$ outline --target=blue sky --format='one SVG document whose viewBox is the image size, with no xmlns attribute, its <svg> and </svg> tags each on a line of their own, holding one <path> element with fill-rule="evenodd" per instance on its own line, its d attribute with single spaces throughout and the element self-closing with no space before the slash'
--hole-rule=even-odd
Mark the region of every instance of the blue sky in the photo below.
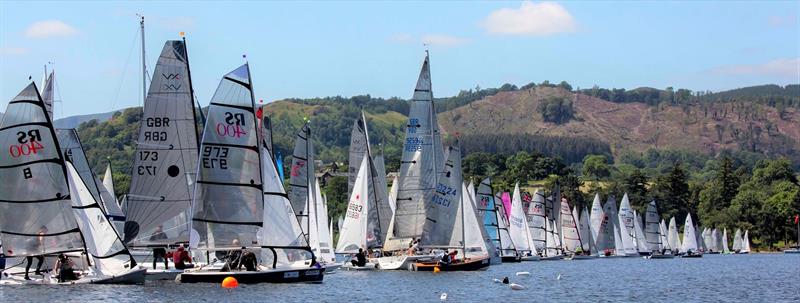
<svg viewBox="0 0 800 303">
<path fill-rule="evenodd" d="M 267 102 L 281 98 L 368 94 L 383 97 L 411 97 L 427 42 L 430 51 L 435 96 L 450 96 L 473 86 L 497 87 L 506 82 L 521 85 L 534 81 L 567 81 L 578 87 L 675 87 L 716 91 L 770 82 L 782 85 L 800 82 L 800 1 L 776 2 L 456 2 L 197 2 L 0 2 L 0 111 L 26 85 L 28 75 L 40 81 L 45 63 L 53 61 L 57 74 L 57 98 L 63 102 L 56 107 L 56 117 L 109 111 L 141 104 L 139 45 L 137 12 L 146 16 L 147 64 L 151 71 L 165 40 L 179 38 L 178 32 L 186 31 L 195 89 L 201 104 L 207 104 L 221 76 L 244 62 L 241 55 L 246 53 L 251 64 L 256 97 Z"/>
</svg>

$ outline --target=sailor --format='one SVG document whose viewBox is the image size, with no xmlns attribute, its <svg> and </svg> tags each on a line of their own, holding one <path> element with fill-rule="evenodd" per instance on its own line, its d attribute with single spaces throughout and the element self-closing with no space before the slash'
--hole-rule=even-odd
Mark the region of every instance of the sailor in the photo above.
<svg viewBox="0 0 800 303">
<path fill-rule="evenodd" d="M 363 267 L 367 264 L 366 255 L 363 249 L 359 247 L 359 251 L 355 256 L 355 260 L 351 260 L 351 262 L 352 266 L 357 267 Z"/>
<path fill-rule="evenodd" d="M 54 270 L 59 283 L 61 283 L 76 280 L 78 279 L 78 277 L 74 270 L 74 262 L 63 253 L 58 255 L 58 259 L 55 264 Z"/>
<path fill-rule="evenodd" d="M 48 230 L 46 226 L 41 226 L 38 232 L 38 237 L 28 240 L 27 247 L 28 252 L 41 251 L 44 247 L 44 237 Z M 31 266 L 33 262 L 33 258 L 37 258 L 37 264 L 35 272 L 35 275 L 40 275 L 40 271 L 44 261 L 44 257 L 41 255 L 37 255 L 35 256 L 27 256 L 26 258 L 27 264 L 26 262 L 25 277 L 24 275 L 25 280 L 31 280 L 29 276 L 29 271 Z"/>
<path fill-rule="evenodd" d="M 165 269 L 169 269 L 168 265 L 168 261 L 166 249 L 162 247 L 153 249 L 153 269 L 156 269 L 156 265 L 157 261 L 162 260 L 164 261 Z M 158 225 L 154 233 L 150 236 L 149 240 L 154 241 L 163 240 L 168 238 L 167 236 L 163 231 L 163 225 Z"/>
<path fill-rule="evenodd" d="M 182 269 L 193 268 L 195 264 L 192 264 L 192 260 L 188 253 L 184 247 L 182 243 L 172 255 L 174 265 L 176 269 Z"/>
</svg>

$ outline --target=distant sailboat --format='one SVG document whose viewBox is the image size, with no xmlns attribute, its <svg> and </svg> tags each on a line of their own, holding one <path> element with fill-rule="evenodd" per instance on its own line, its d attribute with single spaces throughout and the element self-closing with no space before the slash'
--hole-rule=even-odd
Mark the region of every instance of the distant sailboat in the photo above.
<svg viewBox="0 0 800 303">
<path fill-rule="evenodd" d="M 489 249 L 492 265 L 502 263 L 504 257 L 506 257 L 506 253 L 503 249 L 504 246 L 503 241 L 510 242 L 510 237 L 507 229 L 501 230 L 499 224 L 501 221 L 498 215 L 498 211 L 495 204 L 495 201 L 491 186 L 491 178 L 486 178 L 479 184 L 475 194 L 476 198 L 476 207 L 479 217 L 483 219 L 483 223 L 487 238 L 491 245 Z M 517 258 L 512 247 L 511 253 L 507 255 Z M 501 236 L 501 232 L 505 232 L 505 237 Z"/>
<path fill-rule="evenodd" d="M 671 217 L 669 222 L 667 235 L 669 246 L 673 250 L 673 254 L 678 254 L 679 250 L 682 246 L 678 233 L 677 226 L 676 222 L 674 217 Z"/>
<path fill-rule="evenodd" d="M 634 256 L 638 255 L 636 244 L 634 225 L 635 217 L 634 212 L 630 204 L 627 193 L 625 193 L 621 201 L 618 215 L 620 230 L 621 241 L 625 256 Z"/>
<path fill-rule="evenodd" d="M 740 254 L 746 254 L 750 253 L 751 250 L 749 236 L 749 230 L 746 230 L 743 237 L 742 244 L 742 249 L 740 250 Z"/>
<path fill-rule="evenodd" d="M 510 225 L 509 228 L 509 232 L 511 236 L 512 242 L 514 242 L 518 253 L 521 256 L 522 260 L 538 260 L 538 255 L 530 230 L 528 222 L 523 209 L 521 195 L 518 182 L 515 186 L 512 196 L 512 201 L 511 205 L 512 209 L 509 218 Z"/>
<path fill-rule="evenodd" d="M 537 252 L 544 256 L 546 253 L 547 244 L 546 215 L 545 197 L 543 193 L 537 190 L 533 195 L 530 205 L 529 205 L 527 214 L 528 225 L 534 246 Z"/>
<path fill-rule="evenodd" d="M 727 228 L 724 228 L 721 240 L 722 249 L 723 253 L 727 254 L 731 253 L 731 252 L 728 245 Z"/>
<path fill-rule="evenodd" d="M 577 249 L 582 246 L 582 240 L 580 237 L 578 229 L 577 222 L 566 198 L 562 198 L 560 202 L 560 219 L 561 231 L 562 247 L 566 254 L 572 255 L 576 254 Z"/>
<path fill-rule="evenodd" d="M 687 214 L 686 220 L 684 226 L 683 240 L 682 240 L 680 252 L 683 254 L 682 257 L 701 257 L 702 253 L 699 251 L 698 246 L 695 226 L 694 226 L 690 214 Z"/>
<path fill-rule="evenodd" d="M 741 230 L 737 228 L 734 235 L 732 249 L 733 252 L 739 254 L 742 248 L 742 243 L 743 243 Z"/>
</svg>

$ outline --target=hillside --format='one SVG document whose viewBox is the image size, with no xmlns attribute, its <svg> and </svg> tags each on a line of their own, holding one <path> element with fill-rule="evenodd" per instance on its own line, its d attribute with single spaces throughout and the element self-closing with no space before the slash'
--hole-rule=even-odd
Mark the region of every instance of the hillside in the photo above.
<svg viewBox="0 0 800 303">
<path fill-rule="evenodd" d="M 81 123 L 86 122 L 93 120 L 98 120 L 98 122 L 103 122 L 107 121 L 112 118 L 115 113 L 120 111 L 115 111 L 111 112 L 91 114 L 71 116 L 63 118 L 57 119 L 53 122 L 56 128 L 74 128 L 78 127 Z"/>
<path fill-rule="evenodd" d="M 495 95 L 440 114 L 438 119 L 444 130 L 489 137 L 499 134 L 529 134 L 561 137 L 594 138 L 609 144 L 614 154 L 618 155 L 623 151 L 643 152 L 649 149 L 681 149 L 713 154 L 725 149 L 736 150 L 745 150 L 773 155 L 785 155 L 800 160 L 800 115 L 797 108 L 785 108 L 781 116 L 774 107 L 751 102 L 708 103 L 689 105 L 666 105 L 650 106 L 643 103 L 615 103 L 581 94 L 576 95 L 562 88 L 538 86 L 527 90 L 501 92 Z M 537 108 L 544 99 L 561 97 L 573 101 L 574 117 L 565 123 L 559 124 L 544 121 Z"/>
</svg>

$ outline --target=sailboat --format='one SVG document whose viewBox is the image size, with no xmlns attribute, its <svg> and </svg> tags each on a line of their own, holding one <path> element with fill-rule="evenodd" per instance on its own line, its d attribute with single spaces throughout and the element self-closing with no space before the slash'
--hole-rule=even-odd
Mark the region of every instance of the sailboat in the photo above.
<svg viewBox="0 0 800 303">
<path fill-rule="evenodd" d="M 80 252 L 86 254 L 85 270 L 79 280 L 67 282 L 68 284 L 85 283 L 108 284 L 135 284 L 144 282 L 144 268 L 137 266 L 103 212 L 72 164 L 64 160 L 50 117 L 36 85 L 32 82 L 10 101 L 0 126 L 0 143 L 9 147 L 9 156 L 0 158 L 0 175 L 7 176 L 0 184 L 0 235 L 6 257 L 10 258 Z M 42 279 L 26 280 L 13 276 L 2 281 L 3 284 L 50 284 L 59 283 L 46 276 Z"/>
<path fill-rule="evenodd" d="M 652 251 L 647 243 L 645 233 L 642 227 L 642 220 L 638 212 L 634 211 L 634 239 L 637 252 L 641 256 L 648 256 L 652 254 Z"/>
<path fill-rule="evenodd" d="M 383 248 L 384 242 L 387 237 L 391 218 L 394 212 L 390 204 L 387 192 L 385 169 L 383 165 L 383 158 L 374 156 L 370 144 L 365 116 L 363 111 L 360 117 L 355 120 L 351 134 L 350 159 L 349 189 L 352 197 L 361 197 L 366 200 L 357 202 L 366 204 L 362 206 L 352 205 L 367 211 L 364 215 L 357 218 L 350 216 L 345 217 L 344 227 L 351 223 L 359 226 L 366 223 L 366 229 L 350 227 L 344 230 L 356 232 L 355 237 L 364 238 L 366 242 L 361 246 L 345 248 L 349 245 L 360 242 L 350 242 L 343 246 L 341 242 L 336 250 L 338 254 L 352 254 L 357 253 L 359 248 L 366 250 L 379 250 Z M 362 171 L 366 174 L 364 179 L 359 179 L 366 184 L 367 192 L 355 192 L 355 182 Z M 370 265 L 358 269 L 372 268 L 375 264 L 370 262 Z M 344 267 L 353 267 L 345 262 Z M 380 165 L 375 159 L 380 160 Z M 367 161 L 365 167 L 363 161 Z"/>
<path fill-rule="evenodd" d="M 721 235 L 718 229 L 717 228 L 713 228 L 711 232 L 711 245 L 709 248 L 709 254 L 720 254 L 722 250 L 721 240 Z"/>
<path fill-rule="evenodd" d="M 735 232 L 733 240 L 733 244 L 731 248 L 734 253 L 739 254 L 742 248 L 742 243 L 743 243 L 741 230 L 737 228 Z"/>
<path fill-rule="evenodd" d="M 376 260 L 381 269 L 409 269 L 417 260 L 432 259 L 433 254 L 414 254 L 402 253 L 408 250 L 410 244 L 423 235 L 423 226 L 426 221 L 426 203 L 434 198 L 438 179 L 444 168 L 444 158 L 438 123 L 436 116 L 432 91 L 429 57 L 427 52 L 423 63 L 410 105 L 408 119 L 399 172 L 395 211 L 390 223 L 389 234 L 383 248 L 384 256 Z M 386 256 L 393 251 L 398 255 Z"/>
<path fill-rule="evenodd" d="M 615 248 L 615 240 L 613 225 L 609 220 L 610 217 L 605 212 L 603 206 L 601 206 L 600 198 L 599 194 L 596 194 L 593 200 L 590 218 L 591 216 L 591 231 L 595 239 L 599 256 L 606 257 L 612 256 Z"/>
<path fill-rule="evenodd" d="M 504 249 L 505 245 L 511 242 L 507 228 L 500 229 L 500 222 L 504 222 L 498 216 L 498 211 L 496 207 L 495 201 L 491 186 L 491 179 L 487 177 L 479 183 L 475 194 L 476 200 L 476 207 L 479 219 L 483 217 L 483 223 L 487 239 L 490 244 L 488 247 L 490 253 L 492 265 L 503 263 L 503 258 L 510 257 L 518 261 L 512 242 L 509 249 Z"/>
<path fill-rule="evenodd" d="M 113 176 L 110 163 L 109 163 L 106 168 L 103 178 L 99 186 L 102 200 L 102 205 L 110 221 L 112 221 L 116 231 L 124 240 L 124 226 L 126 219 L 125 213 L 123 212 L 118 200 L 117 199 L 115 193 L 115 187 L 113 181 Z"/>
<path fill-rule="evenodd" d="M 728 254 L 732 253 L 730 250 L 728 245 L 727 228 L 724 228 L 721 240 L 722 251 L 724 254 Z"/>
<path fill-rule="evenodd" d="M 699 251 L 698 246 L 696 234 L 696 230 L 693 224 L 690 214 L 687 214 L 686 220 L 684 225 L 684 229 L 683 238 L 681 245 L 680 253 L 682 253 L 682 257 L 687 258 L 689 257 L 696 258 L 702 257 L 702 253 Z"/>
<path fill-rule="evenodd" d="M 560 219 L 562 242 L 562 247 L 565 253 L 571 255 L 575 255 L 580 247 L 582 251 L 582 243 L 576 222 L 577 222 L 566 198 L 561 198 L 560 205 Z"/>
<path fill-rule="evenodd" d="M 626 256 L 637 256 L 638 254 L 636 243 L 634 226 L 635 218 L 634 212 L 630 204 L 627 193 L 625 193 L 621 201 L 618 215 L 620 228 L 621 242 Z"/>
<path fill-rule="evenodd" d="M 292 207 L 286 197 L 273 162 L 259 135 L 249 64 L 245 63 L 223 77 L 208 107 L 208 115 L 201 142 L 201 154 L 193 200 L 191 221 L 188 229 L 191 247 L 202 251 L 228 253 L 227 259 L 238 254 L 242 259 L 260 253 L 261 257 L 254 271 L 239 271 L 217 262 L 181 273 L 175 280 L 184 283 L 195 283 L 199 282 L 220 283 L 225 277 L 234 277 L 241 283 L 253 283 L 322 282 L 324 272 L 302 233 Z M 314 185 L 309 181 L 308 188 Z"/>
<path fill-rule="evenodd" d="M 739 253 L 742 254 L 746 254 L 750 253 L 751 250 L 749 236 L 749 230 L 745 230 L 745 231 L 742 242 L 742 247 Z"/>
<path fill-rule="evenodd" d="M 678 233 L 676 222 L 674 217 L 671 217 L 669 222 L 667 235 L 669 246 L 673 250 L 673 254 L 680 254 L 679 250 L 682 246 Z"/>
<path fill-rule="evenodd" d="M 577 254 L 572 257 L 573 260 L 588 259 L 592 259 L 597 258 L 599 254 L 595 240 L 591 230 L 590 216 L 587 208 L 584 207 L 578 218 L 579 222 L 579 236 L 581 240 L 581 248 L 584 253 L 582 254 Z M 573 211 L 573 216 L 575 217 L 577 213 L 577 205 Z"/>
<path fill-rule="evenodd" d="M 661 259 L 674 258 L 666 238 L 666 228 L 663 229 L 664 221 L 660 219 L 657 208 L 657 205 L 655 201 L 651 201 L 646 209 L 645 222 L 645 237 L 648 247 L 651 252 L 650 257 L 652 259 Z"/>
<path fill-rule="evenodd" d="M 547 219 L 546 214 L 546 199 L 543 193 L 537 190 L 534 193 L 529 206 L 527 214 L 528 225 L 533 243 L 534 247 L 541 257 L 548 257 L 547 246 L 547 232 L 546 223 Z"/>
<path fill-rule="evenodd" d="M 495 212 L 500 240 L 500 244 L 501 258 L 502 262 L 521 262 L 521 256 L 517 253 L 517 249 L 512 239 L 509 228 L 510 224 L 505 205 L 499 196 L 495 195 L 492 200 L 495 204 Z M 491 191 L 490 188 L 487 192 Z"/>
<path fill-rule="evenodd" d="M 185 40 L 171 40 L 165 42 L 155 67 L 154 74 L 144 101 L 142 121 L 135 147 L 130 189 L 124 198 L 126 220 L 123 233 L 127 244 L 135 250 L 135 255 L 142 255 L 141 259 L 152 257 L 149 249 L 158 248 L 166 249 L 182 243 L 187 245 L 190 239 L 187 231 L 192 199 L 194 195 L 193 188 L 196 177 L 198 156 L 198 140 L 192 83 Z M 148 270 L 148 279 L 174 279 L 182 270 L 164 268 L 160 267 Z M 211 153 L 211 148 L 204 153 Z"/>
<path fill-rule="evenodd" d="M 442 271 L 468 271 L 484 269 L 490 265 L 490 257 L 481 231 L 482 227 L 477 215 L 473 203 L 466 197 L 466 187 L 463 183 L 460 149 L 456 146 L 450 146 L 448 150 L 444 173 L 438 181 L 434 198 L 427 203 L 425 213 L 426 219 L 420 241 L 420 247 L 437 251 L 442 249 L 444 254 L 448 254 L 451 248 L 455 250 L 454 260 L 417 261 L 413 266 L 414 271 L 433 271 L 437 268 Z"/>
<path fill-rule="evenodd" d="M 512 196 L 511 211 L 509 218 L 510 225 L 509 230 L 512 242 L 515 244 L 517 254 L 520 255 L 522 261 L 538 261 L 539 257 L 530 231 L 529 224 L 523 209 L 521 195 L 518 182 L 515 186 Z"/>
<path fill-rule="evenodd" d="M 607 253 L 603 254 L 607 257 L 626 257 L 628 256 L 625 251 L 625 247 L 622 241 L 621 229 L 620 225 L 621 225 L 617 211 L 615 198 L 613 196 L 609 196 L 606 202 L 603 206 L 603 211 L 607 222 L 610 244 L 612 244 L 613 249 Z"/>
<path fill-rule="evenodd" d="M 309 207 L 309 215 L 313 218 L 312 222 L 316 232 L 311 234 L 313 238 L 311 248 L 318 261 L 324 266 L 327 272 L 331 272 L 337 269 L 341 265 L 336 263 L 336 259 L 332 244 L 332 238 L 328 226 L 328 219 L 326 202 L 321 189 L 319 179 L 315 178 L 314 183 L 315 193 L 314 202 L 316 207 Z"/>
<path fill-rule="evenodd" d="M 335 252 L 338 254 L 355 254 L 367 248 L 368 234 L 369 209 L 371 206 L 369 202 L 369 196 L 370 162 L 366 153 L 364 153 L 360 167 L 357 172 L 357 176 L 352 189 L 343 224 L 340 230 L 339 239 Z M 346 263 L 342 268 L 351 269 L 375 269 L 375 263 L 368 263 L 367 266 L 351 266 Z"/>
</svg>

